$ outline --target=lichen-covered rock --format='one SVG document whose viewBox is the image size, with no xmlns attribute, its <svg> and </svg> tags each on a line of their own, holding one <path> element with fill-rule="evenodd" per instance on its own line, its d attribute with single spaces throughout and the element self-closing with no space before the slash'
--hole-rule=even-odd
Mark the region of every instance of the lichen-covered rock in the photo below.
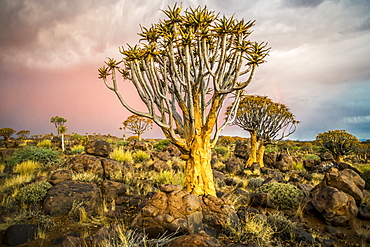
<svg viewBox="0 0 370 247">
<path fill-rule="evenodd" d="M 330 168 L 325 174 L 325 179 L 317 186 L 329 186 L 337 188 L 337 189 L 346 193 L 352 196 L 357 202 L 361 202 L 363 198 L 363 191 L 365 187 L 365 181 L 361 178 L 359 174 L 354 171 L 350 169 L 345 169 L 341 171 L 335 168 Z"/>
<path fill-rule="evenodd" d="M 277 163 L 276 161 L 275 166 L 278 170 L 283 171 L 289 171 L 293 169 L 293 160 L 292 156 L 284 154 L 280 154 L 277 158 Z"/>
<path fill-rule="evenodd" d="M 157 172 L 165 171 L 169 171 L 170 169 L 169 165 L 163 160 L 157 160 L 153 162 L 154 163 L 150 165 L 150 167 L 151 169 Z"/>
<path fill-rule="evenodd" d="M 316 209 L 321 213 L 325 220 L 329 225 L 345 225 L 349 224 L 349 220 L 357 216 L 358 210 L 356 203 L 353 197 L 333 187 L 327 186 L 323 187 L 318 187 L 314 189 L 311 193 L 312 197 L 312 202 Z"/>
<path fill-rule="evenodd" d="M 67 160 L 65 164 L 67 166 L 71 167 L 74 171 L 79 173 L 86 172 L 91 172 L 97 175 L 102 178 L 104 174 L 104 170 L 99 157 L 93 155 L 87 154 L 81 154 Z"/>
<path fill-rule="evenodd" d="M 108 157 L 112 150 L 111 144 L 105 141 L 99 140 L 95 141 L 90 141 L 85 147 L 85 149 L 84 149 L 87 154 L 96 155 L 94 156 Z"/>
<path fill-rule="evenodd" d="M 123 164 L 113 159 L 107 158 L 100 158 L 101 163 L 104 173 L 104 178 L 109 179 L 110 179 L 117 176 L 117 172 L 121 172 L 123 173 L 127 171 L 128 171 L 129 168 L 127 164 Z"/>
<path fill-rule="evenodd" d="M 203 232 L 199 233 L 201 234 L 192 234 L 178 237 L 166 245 L 166 247 L 219 247 L 221 246 L 217 239 L 214 238 L 210 236 Z"/>
<path fill-rule="evenodd" d="M 101 192 L 99 188 L 94 184 L 78 181 L 70 180 L 68 181 L 60 182 L 47 191 L 48 192 L 44 200 L 43 206 L 45 214 L 49 215 L 53 217 L 58 216 L 62 216 L 67 215 L 70 210 L 72 209 L 73 203 L 82 203 L 82 205 L 88 214 L 93 215 L 97 213 L 98 209 L 101 205 Z"/>
<path fill-rule="evenodd" d="M 49 181 L 50 184 L 54 185 L 64 181 L 71 180 L 72 178 L 72 171 L 70 170 L 56 170 L 58 171 L 54 172 Z"/>
<path fill-rule="evenodd" d="M 264 165 L 268 167 L 274 167 L 275 164 L 277 160 L 278 154 L 277 152 L 268 152 L 270 153 L 265 153 L 263 159 Z"/>
</svg>

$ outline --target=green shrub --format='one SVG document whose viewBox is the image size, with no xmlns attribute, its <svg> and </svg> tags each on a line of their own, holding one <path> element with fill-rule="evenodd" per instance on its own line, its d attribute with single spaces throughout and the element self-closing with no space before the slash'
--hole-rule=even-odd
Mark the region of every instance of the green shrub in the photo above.
<svg viewBox="0 0 370 247">
<path fill-rule="evenodd" d="M 50 140 L 44 140 L 40 142 L 36 145 L 39 147 L 47 148 L 51 148 L 52 146 L 52 144 Z"/>
<path fill-rule="evenodd" d="M 225 156 L 228 152 L 229 151 L 227 147 L 223 146 L 217 146 L 214 148 L 214 152 L 223 156 Z"/>
<path fill-rule="evenodd" d="M 171 143 L 168 139 L 163 139 L 165 140 L 161 140 L 154 144 L 153 146 L 157 151 L 161 151 L 165 146 L 169 146 Z"/>
<path fill-rule="evenodd" d="M 28 204 L 36 204 L 43 200 L 47 193 L 47 190 L 51 188 L 53 186 L 49 183 L 44 181 L 40 182 L 38 182 L 30 184 L 20 189 L 16 196 L 16 197 L 21 203 Z"/>
<path fill-rule="evenodd" d="M 307 154 L 303 156 L 303 159 L 306 160 L 320 160 L 320 157 L 318 155 L 314 154 Z"/>
<path fill-rule="evenodd" d="M 303 196 L 303 194 L 301 190 L 300 190 L 295 186 L 291 184 L 274 183 L 271 183 L 263 185 L 257 189 L 257 192 L 262 193 L 266 193 L 270 194 L 270 199 L 273 207 L 284 209 L 296 209 L 299 205 L 299 197 Z"/>
<path fill-rule="evenodd" d="M 124 151 L 124 150 L 120 148 L 118 149 L 114 149 L 110 154 L 110 158 L 111 158 L 118 161 L 122 163 L 127 162 L 132 163 L 133 161 L 132 155 L 130 151 Z"/>
<path fill-rule="evenodd" d="M 359 175 L 363 178 L 366 184 L 365 185 L 365 189 L 369 190 L 370 188 L 370 170 L 368 170 L 366 171 L 360 174 L 362 175 Z"/>
<path fill-rule="evenodd" d="M 144 151 L 138 150 L 140 151 L 135 152 L 132 156 L 133 159 L 135 163 L 139 163 L 148 161 L 150 159 L 150 155 Z"/>
<path fill-rule="evenodd" d="M 155 180 L 157 184 L 169 184 L 180 185 L 184 186 L 184 179 L 185 181 L 184 173 L 181 172 L 175 173 L 172 171 L 162 171 L 155 177 L 154 181 Z"/>
<path fill-rule="evenodd" d="M 275 145 L 267 145 L 265 149 L 265 153 L 278 152 L 279 152 L 279 150 L 277 146 Z"/>
<path fill-rule="evenodd" d="M 60 161 L 59 154 L 57 151 L 47 148 L 31 146 L 27 146 L 14 152 L 9 158 L 7 158 L 5 162 L 7 166 L 15 166 L 15 165 L 28 160 L 39 162 L 45 165 L 48 164 L 54 164 Z"/>
<path fill-rule="evenodd" d="M 247 187 L 252 189 L 256 189 L 261 186 L 264 180 L 260 178 L 252 178 L 248 180 L 248 184 Z"/>
<path fill-rule="evenodd" d="M 117 145 L 121 147 L 124 146 L 126 146 L 128 143 L 129 142 L 125 140 L 121 140 L 117 142 Z"/>
<path fill-rule="evenodd" d="M 74 154 L 80 154 L 84 152 L 84 146 L 82 145 L 76 145 L 71 148 L 71 153 Z"/>
</svg>

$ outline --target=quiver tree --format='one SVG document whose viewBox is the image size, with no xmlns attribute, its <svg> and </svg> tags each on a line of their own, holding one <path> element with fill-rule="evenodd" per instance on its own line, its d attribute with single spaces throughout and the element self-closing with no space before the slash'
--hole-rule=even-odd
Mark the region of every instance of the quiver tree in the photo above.
<svg viewBox="0 0 370 247">
<path fill-rule="evenodd" d="M 319 133 L 316 137 L 316 142 L 321 145 L 324 149 L 328 151 L 332 154 L 335 161 L 342 162 L 345 155 L 349 155 L 351 153 L 356 149 L 359 144 L 358 139 L 354 135 L 350 134 L 344 130 L 330 130 L 323 133 Z"/>
<path fill-rule="evenodd" d="M 152 129 L 153 125 L 153 121 L 151 119 L 144 117 L 143 117 L 136 115 L 131 115 L 121 124 L 123 124 L 123 128 L 121 128 L 125 130 L 127 129 L 131 131 L 134 135 L 137 135 L 139 140 L 141 140 L 141 138 L 142 134 L 151 129 Z"/>
<path fill-rule="evenodd" d="M 10 128 L 1 128 L 0 131 L 0 136 L 4 136 L 3 137 L 5 141 L 9 140 L 11 135 L 16 132 L 14 129 Z"/>
<path fill-rule="evenodd" d="M 251 151 L 246 165 L 249 166 L 257 161 L 263 167 L 263 156 L 266 145 L 272 143 L 272 141 L 278 141 L 290 135 L 295 131 L 299 121 L 295 120 L 295 116 L 292 114 L 287 106 L 281 103 L 276 103 L 267 97 L 266 96 L 248 95 L 243 95 L 240 100 L 239 107 L 236 113 L 235 118 L 232 124 L 237 126 L 249 132 L 250 136 L 250 141 Z M 233 104 L 227 108 L 226 115 L 228 117 L 233 114 Z"/>
<path fill-rule="evenodd" d="M 60 126 L 64 126 L 64 125 L 67 121 L 67 119 L 57 116 L 50 118 L 50 123 L 53 123 L 54 124 L 56 129 L 57 129 L 57 132 L 58 136 L 62 133 L 58 130 L 60 130 Z"/>
<path fill-rule="evenodd" d="M 16 135 L 22 140 L 23 140 L 27 139 L 30 134 L 30 131 L 28 130 L 21 130 L 17 132 Z"/>
<path fill-rule="evenodd" d="M 62 150 L 64 153 L 65 149 L 65 143 L 64 136 L 67 131 L 67 127 L 64 125 L 62 125 L 58 127 L 58 133 L 62 134 L 61 135 L 61 140 Z"/>
<path fill-rule="evenodd" d="M 164 11 L 167 19 L 153 25 L 149 28 L 142 27 L 141 38 L 142 44 L 119 49 L 124 59 L 119 61 L 109 58 L 105 66 L 99 69 L 99 78 L 103 79 L 108 89 L 114 91 L 123 106 L 134 114 L 151 119 L 160 127 L 166 138 L 179 148 L 182 153 L 182 157 L 186 160 L 185 189 L 192 193 L 201 195 L 206 194 L 215 195 L 215 190 L 211 165 L 211 149 L 215 146 L 220 132 L 230 121 L 229 119 L 219 125 L 217 121 L 227 95 L 233 92 L 240 92 L 250 83 L 258 66 L 264 62 L 269 50 L 266 43 L 258 43 L 248 40 L 254 21 L 245 22 L 232 18 L 221 17 L 206 8 L 186 9 L 184 13 L 177 5 Z M 125 81 L 130 81 L 135 87 L 139 96 L 146 106 L 146 112 L 136 110 L 127 104 L 120 92 L 117 77 L 120 73 Z M 237 108 L 239 97 L 237 93 L 233 110 Z"/>
</svg>

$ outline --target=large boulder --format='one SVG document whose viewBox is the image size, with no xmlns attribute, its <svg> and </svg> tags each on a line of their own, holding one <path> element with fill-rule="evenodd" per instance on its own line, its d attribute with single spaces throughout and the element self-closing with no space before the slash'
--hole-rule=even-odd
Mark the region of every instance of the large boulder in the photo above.
<svg viewBox="0 0 370 247">
<path fill-rule="evenodd" d="M 250 150 L 250 149 L 247 143 L 242 141 L 237 141 L 239 142 L 236 142 L 234 151 L 234 155 L 239 158 L 247 160 L 249 158 Z"/>
<path fill-rule="evenodd" d="M 107 158 L 99 158 L 101 162 L 101 165 L 103 169 L 104 173 L 104 178 L 109 179 L 111 179 L 117 177 L 117 172 L 125 173 L 126 172 L 130 169 L 132 169 L 131 165 L 127 163 L 123 164 L 120 162 L 113 159 Z"/>
<path fill-rule="evenodd" d="M 98 209 L 101 205 L 101 192 L 99 188 L 94 184 L 78 181 L 70 180 L 68 181 L 60 182 L 48 190 L 47 194 L 44 200 L 43 206 L 45 214 L 49 215 L 53 217 L 67 215 L 72 208 L 75 203 L 81 203 L 85 210 L 89 215 L 93 215 L 98 213 Z"/>
<path fill-rule="evenodd" d="M 71 180 L 72 178 L 72 171 L 70 170 L 64 169 L 62 170 L 58 170 L 54 172 L 51 176 L 50 180 L 49 181 L 50 184 L 54 185 L 64 181 Z"/>
<path fill-rule="evenodd" d="M 311 193 L 312 197 L 312 202 L 315 207 L 322 215 L 325 219 L 326 223 L 330 225 L 348 225 L 350 220 L 358 215 L 358 209 L 356 203 L 353 197 L 333 187 L 326 186 L 324 187 L 318 187 L 314 189 Z"/>
<path fill-rule="evenodd" d="M 293 160 L 292 156 L 285 154 L 280 154 L 277 158 L 277 163 L 276 161 L 275 166 L 278 170 L 283 171 L 289 171 L 293 169 Z"/>
<path fill-rule="evenodd" d="M 221 246 L 217 239 L 214 238 L 210 236 L 203 232 L 199 233 L 201 234 L 193 234 L 181 236 L 173 240 L 166 245 L 166 247 L 219 247 Z"/>
<path fill-rule="evenodd" d="M 13 225 L 8 227 L 5 232 L 3 239 L 3 244 L 10 246 L 14 246 L 23 244 L 28 242 L 34 239 L 36 235 L 37 231 L 37 225 L 24 224 L 22 225 Z"/>
<path fill-rule="evenodd" d="M 356 202 L 360 203 L 363 198 L 363 191 L 365 187 L 365 182 L 360 176 L 360 175 L 351 169 L 345 169 L 341 171 L 335 168 L 331 168 L 325 174 L 325 179 L 321 182 L 321 186 L 329 186 L 334 187 L 341 191 L 342 191 L 350 195 L 354 198 Z"/>
<path fill-rule="evenodd" d="M 100 140 L 96 140 L 98 141 L 90 141 L 85 147 L 85 149 L 84 149 L 87 154 L 89 154 L 97 156 L 108 157 L 112 150 L 111 144 L 108 143 L 108 142 Z"/>
<path fill-rule="evenodd" d="M 182 186 L 178 185 L 160 185 L 160 192 L 157 192 L 150 198 L 132 223 L 131 227 L 143 229 L 151 237 L 156 237 L 161 235 L 166 232 L 169 233 L 177 231 L 184 234 L 198 234 L 204 230 L 208 233 L 214 233 L 221 230 L 223 225 L 229 223 L 236 225 L 239 221 L 236 213 L 233 209 L 231 203 L 213 196 L 201 197 L 182 190 Z"/>
<path fill-rule="evenodd" d="M 268 153 L 265 153 L 263 159 L 264 165 L 268 167 L 274 167 L 275 164 L 277 160 L 278 154 L 277 152 L 272 152 Z"/>
<path fill-rule="evenodd" d="M 69 167 L 76 172 L 80 173 L 85 172 L 91 172 L 99 176 L 99 177 L 103 177 L 104 173 L 104 171 L 103 167 L 101 163 L 101 159 L 97 156 L 92 155 L 88 154 L 81 154 L 67 160 L 65 164 L 65 165 Z"/>
<path fill-rule="evenodd" d="M 233 157 L 229 157 L 225 162 L 224 161 L 225 165 L 226 172 L 234 174 L 239 174 L 243 172 L 245 164 L 244 166 L 245 161 L 244 163 L 240 158 Z"/>
</svg>

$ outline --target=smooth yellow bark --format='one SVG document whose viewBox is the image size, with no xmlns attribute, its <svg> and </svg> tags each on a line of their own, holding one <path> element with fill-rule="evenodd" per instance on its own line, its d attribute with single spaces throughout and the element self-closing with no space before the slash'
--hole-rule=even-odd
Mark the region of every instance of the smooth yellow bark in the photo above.
<svg viewBox="0 0 370 247">
<path fill-rule="evenodd" d="M 251 137 L 250 138 L 250 142 L 251 148 L 250 152 L 249 157 L 246 164 L 247 167 L 251 166 L 254 162 L 257 162 L 257 136 L 256 132 L 250 132 Z"/>
<path fill-rule="evenodd" d="M 260 167 L 263 167 L 264 165 L 263 158 L 265 149 L 265 145 L 261 144 L 260 143 L 259 148 L 257 152 L 257 161 L 260 165 Z"/>
</svg>

